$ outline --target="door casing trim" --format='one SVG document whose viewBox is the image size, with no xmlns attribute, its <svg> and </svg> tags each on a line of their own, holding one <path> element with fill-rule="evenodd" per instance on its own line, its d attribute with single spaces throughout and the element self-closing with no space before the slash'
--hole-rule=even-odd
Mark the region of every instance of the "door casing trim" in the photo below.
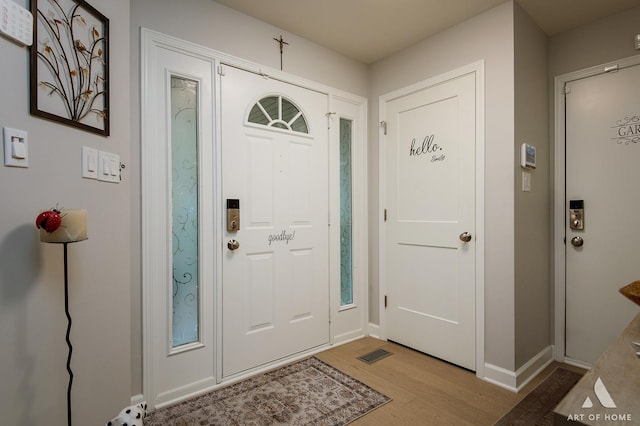
<svg viewBox="0 0 640 426">
<path fill-rule="evenodd" d="M 475 189 L 475 220 L 476 224 L 475 283 L 476 298 L 475 307 L 476 311 L 475 326 L 476 376 L 484 379 L 485 371 L 485 363 L 484 358 L 485 348 L 485 231 L 484 195 L 485 191 L 485 61 L 481 60 L 413 84 L 383 95 L 379 99 L 379 116 L 381 123 L 386 117 L 386 103 L 394 99 L 447 81 L 471 73 L 475 73 L 476 118 Z M 379 189 L 379 222 L 378 226 L 379 238 L 379 264 L 378 268 L 379 286 L 379 337 L 385 341 L 387 337 L 384 297 L 387 289 L 386 276 L 386 267 L 384 210 L 386 205 L 386 158 L 384 126 L 379 128 Z"/>
<path fill-rule="evenodd" d="M 565 110 L 566 106 L 564 90 L 565 84 L 573 81 L 587 78 L 606 73 L 605 68 L 617 65 L 617 69 L 640 65 L 640 55 L 633 56 L 561 75 L 554 77 L 554 122 L 555 126 L 554 141 L 554 179 L 553 218 L 553 232 L 552 249 L 554 265 L 553 274 L 554 302 L 554 360 L 561 362 L 565 362 L 585 368 L 591 367 L 565 357 L 565 347 L 566 277 L 566 271 L 565 216 L 566 158 L 565 154 L 566 144 L 566 136 Z"/>
</svg>

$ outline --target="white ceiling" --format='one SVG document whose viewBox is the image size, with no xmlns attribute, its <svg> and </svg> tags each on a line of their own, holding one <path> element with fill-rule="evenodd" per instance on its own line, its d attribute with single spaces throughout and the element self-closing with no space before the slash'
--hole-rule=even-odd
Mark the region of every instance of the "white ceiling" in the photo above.
<svg viewBox="0 0 640 426">
<path fill-rule="evenodd" d="M 369 64 L 407 47 L 432 35 L 504 2 L 506 0 L 215 0 L 220 3 L 289 32 L 300 36 L 364 63 Z M 640 0 L 516 0 L 548 35 L 554 35 L 600 18 L 614 14 L 640 5 Z"/>
</svg>

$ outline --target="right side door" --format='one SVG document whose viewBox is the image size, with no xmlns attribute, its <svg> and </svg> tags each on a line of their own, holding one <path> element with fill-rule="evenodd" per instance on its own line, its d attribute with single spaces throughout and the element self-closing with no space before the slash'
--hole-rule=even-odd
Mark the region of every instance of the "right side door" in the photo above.
<svg viewBox="0 0 640 426">
<path fill-rule="evenodd" d="M 566 222 L 566 357 L 584 364 L 593 364 L 638 312 L 638 307 L 618 293 L 618 289 L 640 278 L 640 228 L 638 224 L 640 208 L 640 65 L 630 67 L 566 83 Z M 583 209 L 582 218 L 578 211 L 572 216 L 569 211 L 577 210 L 581 205 Z"/>
</svg>

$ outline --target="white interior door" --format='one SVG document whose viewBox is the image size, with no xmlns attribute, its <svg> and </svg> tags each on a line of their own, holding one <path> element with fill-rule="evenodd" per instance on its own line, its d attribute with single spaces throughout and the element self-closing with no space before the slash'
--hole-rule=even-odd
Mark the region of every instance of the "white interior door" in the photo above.
<svg viewBox="0 0 640 426">
<path fill-rule="evenodd" d="M 565 354 L 569 359 L 589 364 L 595 361 L 637 313 L 637 307 L 617 292 L 619 288 L 640 278 L 640 265 L 637 246 L 640 236 L 640 229 L 636 223 L 640 206 L 637 187 L 640 180 L 640 81 L 640 65 L 567 83 L 566 98 L 566 332 Z M 569 211 L 571 200 L 584 202 L 584 230 L 572 229 Z"/>
<path fill-rule="evenodd" d="M 385 232 L 386 270 L 386 325 L 387 338 L 470 369 L 475 370 L 476 305 L 475 256 L 476 247 L 475 220 L 476 73 L 450 76 L 443 81 L 417 89 L 388 100 L 384 106 L 386 125 L 386 215 Z"/>
<path fill-rule="evenodd" d="M 221 119 L 223 199 L 239 199 L 240 215 L 240 229 L 230 233 L 225 224 L 222 294 L 222 376 L 227 377 L 318 346 L 329 342 L 328 163 L 327 95 L 275 80 L 225 65 L 221 83 Z M 232 239 L 240 244 L 235 250 L 226 246 Z"/>
</svg>

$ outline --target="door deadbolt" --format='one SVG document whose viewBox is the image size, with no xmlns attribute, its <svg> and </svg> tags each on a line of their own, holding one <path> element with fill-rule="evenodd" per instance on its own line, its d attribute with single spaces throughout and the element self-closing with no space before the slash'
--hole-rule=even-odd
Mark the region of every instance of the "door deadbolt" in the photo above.
<svg viewBox="0 0 640 426">
<path fill-rule="evenodd" d="M 468 232 L 464 232 L 459 235 L 459 238 L 461 241 L 466 243 L 471 241 L 472 237 L 472 235 Z"/>
<path fill-rule="evenodd" d="M 570 229 L 575 230 L 584 230 L 584 200 L 570 200 L 569 216 L 569 223 Z"/>
<path fill-rule="evenodd" d="M 227 231 L 231 233 L 238 232 L 240 228 L 240 212 L 239 199 L 227 199 Z"/>
</svg>

